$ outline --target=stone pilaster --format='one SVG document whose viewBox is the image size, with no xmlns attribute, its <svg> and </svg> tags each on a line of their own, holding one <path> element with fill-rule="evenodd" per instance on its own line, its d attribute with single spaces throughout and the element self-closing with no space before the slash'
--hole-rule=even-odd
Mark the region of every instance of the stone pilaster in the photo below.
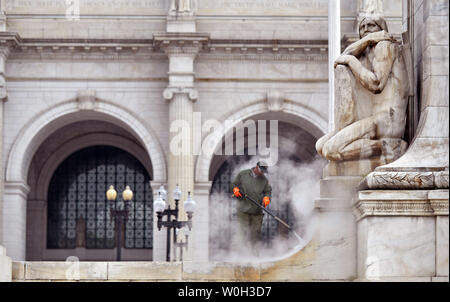
<svg viewBox="0 0 450 302">
<path fill-rule="evenodd" d="M 12 262 L 11 258 L 7 256 L 6 248 L 3 246 L 5 241 L 3 233 L 4 227 L 3 211 L 4 207 L 4 175 L 5 175 L 2 158 L 3 156 L 3 126 L 4 104 L 7 100 L 6 79 L 6 62 L 9 55 L 12 44 L 17 43 L 18 36 L 13 34 L 4 33 L 6 29 L 6 17 L 1 7 L 0 8 L 0 31 L 3 43 L 0 47 L 0 282 L 6 282 L 11 281 L 12 275 Z"/>
<path fill-rule="evenodd" d="M 3 208 L 8 210 L 9 215 L 3 217 L 3 221 L 4 229 L 8 229 L 8 232 L 4 232 L 3 242 L 7 250 L 7 254 L 15 261 L 20 261 L 25 260 L 26 254 L 26 219 L 27 197 L 29 190 L 29 186 L 23 182 L 5 182 L 4 187 L 4 203 Z"/>
<path fill-rule="evenodd" d="M 179 220 L 187 220 L 182 203 L 187 199 L 188 191 L 192 194 L 195 200 L 194 183 L 193 120 L 193 103 L 198 99 L 198 93 L 195 87 L 194 61 L 197 54 L 208 39 L 206 35 L 191 33 L 167 33 L 167 34 L 155 36 L 155 44 L 166 53 L 169 59 L 169 84 L 162 95 L 169 103 L 169 117 L 170 126 L 169 143 L 168 166 L 168 202 L 174 208 L 173 192 L 177 184 L 183 193 L 179 204 Z M 189 252 L 184 258 L 191 257 Z M 187 250 L 192 251 L 192 247 Z"/>
</svg>

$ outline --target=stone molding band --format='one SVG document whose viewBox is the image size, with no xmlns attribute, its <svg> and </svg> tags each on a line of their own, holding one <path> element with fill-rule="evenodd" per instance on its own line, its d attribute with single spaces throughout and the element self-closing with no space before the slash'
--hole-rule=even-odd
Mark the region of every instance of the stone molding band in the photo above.
<svg viewBox="0 0 450 302">
<path fill-rule="evenodd" d="M 377 194 L 374 190 L 372 195 L 368 198 L 363 194 L 368 191 L 360 192 L 359 197 L 353 205 L 353 212 L 357 221 L 370 216 L 434 216 L 449 215 L 449 207 L 448 190 L 434 190 L 429 192 L 423 191 L 421 192 L 425 194 L 424 198 L 418 198 L 412 194 L 409 199 L 404 199 L 404 196 L 399 196 L 396 201 L 396 193 L 391 192 L 391 196 L 388 200 L 381 194 Z M 408 193 L 404 191 L 398 194 L 398 195 Z"/>
</svg>

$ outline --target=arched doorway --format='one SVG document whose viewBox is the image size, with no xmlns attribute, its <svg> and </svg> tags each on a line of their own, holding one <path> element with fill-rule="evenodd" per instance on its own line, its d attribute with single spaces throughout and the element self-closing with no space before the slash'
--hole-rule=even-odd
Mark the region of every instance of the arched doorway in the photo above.
<svg viewBox="0 0 450 302">
<path fill-rule="evenodd" d="M 269 210 L 287 223 L 301 234 L 305 234 L 313 201 L 310 196 L 306 197 L 302 191 L 302 185 L 298 186 L 302 176 L 308 178 L 308 182 L 317 183 L 320 178 L 324 162 L 317 158 L 314 145 L 317 139 L 307 131 L 290 122 L 278 121 L 278 162 L 276 166 L 269 168 L 268 178 L 273 188 L 272 195 L 272 201 Z M 222 156 L 214 156 L 210 169 L 210 177 L 212 184 L 210 196 L 209 221 L 209 254 L 211 260 L 235 259 L 235 255 L 230 249 L 230 243 L 236 218 L 235 201 L 231 196 L 230 184 L 239 171 L 253 167 L 258 160 L 258 156 L 250 155 L 245 148 L 244 155 Z M 261 247 L 281 254 L 297 244 L 291 233 L 283 226 L 269 215 L 264 215 L 262 230 Z M 310 188 L 312 192 L 318 188 Z M 245 141 L 247 147 L 249 141 Z"/>
<path fill-rule="evenodd" d="M 48 191 L 47 224 L 47 249 L 74 249 L 78 248 L 91 249 L 108 249 L 117 248 L 115 223 L 110 211 L 110 202 L 106 201 L 105 193 L 109 186 L 113 184 L 118 192 L 123 192 L 127 184 L 134 193 L 126 223 L 122 231 L 124 239 L 124 248 L 133 249 L 152 249 L 153 229 L 152 191 L 149 184 L 150 176 L 142 164 L 130 154 L 118 148 L 109 146 L 93 146 L 78 151 L 71 155 L 61 163 L 53 175 Z M 85 252 L 85 257 L 89 258 L 89 253 Z"/>
<path fill-rule="evenodd" d="M 151 183 L 153 171 L 149 155 L 138 141 L 127 131 L 113 124 L 103 121 L 88 120 L 74 123 L 59 129 L 49 136 L 38 149 L 32 159 L 28 175 L 28 181 L 30 188 L 27 205 L 27 240 L 26 259 L 37 261 L 54 261 L 65 260 L 70 256 L 75 256 L 84 261 L 116 261 L 116 228 L 105 196 L 110 184 L 119 192 L 117 202 L 121 202 L 121 195 L 126 185 L 130 186 L 134 194 L 127 222 L 122 231 L 122 261 L 153 260 L 153 212 L 152 207 L 153 197 Z"/>
</svg>

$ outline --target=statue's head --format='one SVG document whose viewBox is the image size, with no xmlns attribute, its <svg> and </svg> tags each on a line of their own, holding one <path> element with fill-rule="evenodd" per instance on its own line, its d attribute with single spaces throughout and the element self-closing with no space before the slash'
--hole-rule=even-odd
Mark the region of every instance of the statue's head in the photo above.
<svg viewBox="0 0 450 302">
<path fill-rule="evenodd" d="M 358 28 L 359 30 L 359 34 L 360 38 L 362 38 L 371 33 L 380 31 L 384 30 L 384 31 L 388 32 L 388 29 L 386 21 L 382 17 L 376 18 L 366 17 L 361 20 L 361 21 Z"/>
</svg>

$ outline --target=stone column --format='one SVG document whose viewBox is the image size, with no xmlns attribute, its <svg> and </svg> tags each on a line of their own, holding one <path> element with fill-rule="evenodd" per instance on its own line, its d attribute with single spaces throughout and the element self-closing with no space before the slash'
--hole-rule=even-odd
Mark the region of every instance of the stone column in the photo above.
<svg viewBox="0 0 450 302">
<path fill-rule="evenodd" d="M 340 18 L 340 0 L 330 0 L 328 6 L 328 48 L 329 80 L 329 127 L 328 131 L 331 132 L 335 129 L 334 120 L 335 100 L 334 93 L 334 61 L 338 58 L 341 53 L 341 41 Z"/>
<path fill-rule="evenodd" d="M 187 192 L 194 193 L 194 182 L 193 178 L 194 174 L 194 162 L 192 133 L 193 121 L 193 103 L 197 97 L 195 89 L 191 88 L 167 88 L 163 96 L 169 101 L 169 110 L 170 132 L 169 136 L 170 150 L 168 156 L 168 192 L 169 200 L 173 207 L 173 192 L 177 184 L 178 184 L 183 194 L 179 204 L 181 217 L 183 218 L 183 203 L 187 196 Z"/>
<path fill-rule="evenodd" d="M 203 43 L 207 41 L 207 36 L 199 34 L 175 33 L 167 33 L 162 35 L 155 35 L 156 44 L 168 55 L 169 61 L 169 84 L 163 94 L 164 98 L 169 102 L 169 117 L 170 124 L 168 164 L 168 201 L 172 208 L 174 207 L 173 192 L 177 184 L 178 184 L 182 192 L 182 196 L 179 205 L 179 220 L 187 220 L 184 210 L 183 205 L 190 191 L 195 200 L 194 183 L 193 118 L 193 105 L 199 96 L 194 85 L 195 78 L 194 73 L 194 61 L 197 54 L 201 48 Z M 154 254 L 156 260 L 161 260 L 165 259 L 165 250 L 164 255 Z M 189 253 L 183 257 L 186 259 L 192 255 Z M 157 244 L 159 245 L 165 244 L 165 241 Z M 189 252 L 194 250 L 190 247 Z M 194 214 L 194 222 L 196 217 Z"/>
<path fill-rule="evenodd" d="M 193 103 L 196 99 L 196 93 L 194 89 L 178 88 L 174 91 L 172 87 L 165 91 L 165 98 L 170 102 L 169 107 L 169 119 L 171 127 L 169 136 L 170 150 L 168 156 L 168 200 L 171 207 L 174 208 L 173 192 L 178 184 L 182 193 L 179 203 L 179 212 L 178 214 L 179 220 L 187 220 L 184 210 L 183 203 L 187 199 L 189 191 L 194 197 L 194 157 L 192 147 L 193 142 L 192 137 L 193 115 Z M 174 254 L 172 254 L 172 259 L 174 259 Z M 181 233 L 183 235 L 184 229 Z"/>
</svg>

